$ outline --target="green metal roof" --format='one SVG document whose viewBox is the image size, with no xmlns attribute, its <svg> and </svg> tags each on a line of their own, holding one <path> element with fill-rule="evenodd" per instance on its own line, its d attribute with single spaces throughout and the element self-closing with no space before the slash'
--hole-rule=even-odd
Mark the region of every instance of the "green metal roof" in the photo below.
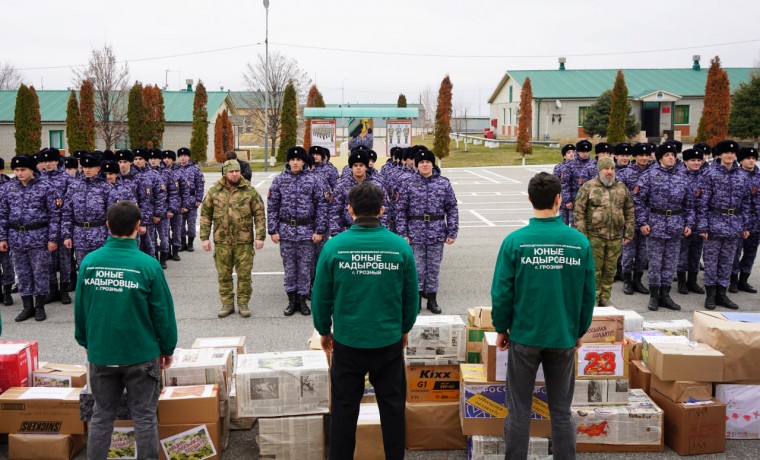
<svg viewBox="0 0 760 460">
<path fill-rule="evenodd" d="M 398 108 L 394 104 L 389 107 L 378 107 L 374 106 L 355 106 L 349 107 L 331 106 L 323 108 L 304 108 L 304 118 L 418 118 L 419 112 L 417 107 Z"/>
<path fill-rule="evenodd" d="M 618 69 L 560 70 L 518 70 L 508 71 L 488 101 L 492 103 L 510 76 L 521 86 L 526 77 L 530 77 L 534 99 L 555 98 L 560 99 L 583 98 L 596 98 L 603 92 L 613 87 Z M 684 97 L 703 97 L 708 71 L 706 67 L 698 71 L 689 68 L 667 69 L 623 69 L 629 96 L 633 98 L 646 95 L 658 90 L 666 91 Z M 725 68 L 728 74 L 732 93 L 737 89 L 740 83 L 749 81 L 756 68 Z M 519 95 L 515 95 L 515 100 L 519 99 Z"/>
<path fill-rule="evenodd" d="M 359 108 L 398 108 L 396 103 L 346 103 L 344 104 L 326 104 L 326 108 L 338 108 L 342 105 L 346 107 Z M 421 105 L 414 103 L 407 104 L 407 108 L 415 108 L 419 109 Z"/>
</svg>

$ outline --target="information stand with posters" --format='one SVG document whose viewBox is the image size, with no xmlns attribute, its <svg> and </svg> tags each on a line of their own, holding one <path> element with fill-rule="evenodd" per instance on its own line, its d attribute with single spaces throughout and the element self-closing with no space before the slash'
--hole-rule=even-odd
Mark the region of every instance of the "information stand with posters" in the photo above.
<svg viewBox="0 0 760 460">
<path fill-rule="evenodd" d="M 386 123 L 386 128 L 387 148 L 386 155 L 390 155 L 390 150 L 394 147 L 406 148 L 412 146 L 412 119 L 388 119 Z"/>
<path fill-rule="evenodd" d="M 310 119 L 311 127 L 311 146 L 319 146 L 328 149 L 331 157 L 335 157 L 336 149 L 335 143 L 336 139 L 336 119 Z"/>
</svg>

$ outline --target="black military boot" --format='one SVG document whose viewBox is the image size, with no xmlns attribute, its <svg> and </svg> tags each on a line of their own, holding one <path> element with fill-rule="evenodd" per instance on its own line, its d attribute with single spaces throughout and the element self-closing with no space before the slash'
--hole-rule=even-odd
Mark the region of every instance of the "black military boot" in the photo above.
<svg viewBox="0 0 760 460">
<path fill-rule="evenodd" d="M 427 292 L 427 309 L 431 311 L 434 314 L 440 314 L 442 311 L 437 302 L 437 293 L 433 292 Z"/>
<path fill-rule="evenodd" d="M 298 296 L 296 292 L 287 292 L 288 300 L 288 304 L 284 312 L 284 316 L 292 316 L 296 312 L 298 305 Z"/>
<path fill-rule="evenodd" d="M 706 299 L 705 297 L 704 307 L 709 310 L 714 310 L 716 307 L 716 286 L 709 286 L 705 285 L 706 295 Z"/>
<path fill-rule="evenodd" d="M 22 296 L 23 309 L 19 315 L 15 319 L 16 322 L 21 322 L 26 320 L 35 316 L 34 301 L 33 296 Z"/>
<path fill-rule="evenodd" d="M 624 279 L 625 274 L 622 270 L 621 259 L 623 258 L 618 258 L 618 260 L 616 266 L 616 271 L 614 276 L 613 281 L 623 281 Z"/>
<path fill-rule="evenodd" d="M 629 295 L 633 295 L 634 291 L 634 290 L 632 282 L 633 273 L 631 272 L 625 272 L 623 275 L 623 290 L 624 294 Z"/>
<path fill-rule="evenodd" d="M 660 287 L 651 285 L 649 286 L 650 298 L 648 305 L 648 309 L 651 311 L 657 311 L 659 306 L 660 299 L 659 298 L 659 293 Z"/>
<path fill-rule="evenodd" d="M 649 290 L 643 285 L 641 281 L 644 272 L 635 272 L 632 281 L 633 288 L 635 292 L 643 294 L 650 294 L 650 290 Z"/>
<path fill-rule="evenodd" d="M 194 241 L 194 237 L 188 237 L 187 240 L 187 251 L 190 252 L 194 252 L 193 241 Z"/>
<path fill-rule="evenodd" d="M 60 300 L 60 294 L 59 287 L 57 282 L 50 284 L 49 291 L 45 299 L 45 304 L 49 304 L 54 302 Z"/>
<path fill-rule="evenodd" d="M 427 297 L 428 293 L 425 291 L 420 291 L 420 297 L 423 298 L 427 299 Z"/>
<path fill-rule="evenodd" d="M 11 293 L 17 293 L 19 292 L 18 287 L 18 283 L 14 283 L 12 287 Z"/>
<path fill-rule="evenodd" d="M 684 295 L 688 294 L 689 291 L 687 285 L 686 276 L 686 272 L 677 272 L 677 274 L 678 286 L 677 284 L 678 293 Z"/>
<path fill-rule="evenodd" d="M 739 290 L 744 292 L 753 293 L 753 294 L 759 292 L 753 286 L 748 283 L 748 279 L 751 274 L 742 272 L 739 276 L 738 285 L 737 285 Z"/>
<path fill-rule="evenodd" d="M 301 294 L 297 295 L 298 305 L 299 310 L 302 315 L 307 316 L 311 315 L 311 311 L 309 307 L 306 302 L 306 298 L 305 295 L 299 295 Z"/>
<path fill-rule="evenodd" d="M 162 269 L 167 269 L 167 264 L 166 264 L 168 257 L 168 253 L 166 252 L 160 252 L 159 257 L 160 267 L 161 265 Z"/>
<path fill-rule="evenodd" d="M 12 285 L 4 285 L 2 286 L 3 298 L 3 303 L 6 307 L 7 306 L 13 305 L 14 302 L 11 293 Z"/>
<path fill-rule="evenodd" d="M 66 305 L 71 304 L 72 301 L 70 295 L 69 297 L 68 283 L 61 283 L 60 288 L 60 300 L 63 305 Z"/>
<path fill-rule="evenodd" d="M 44 309 L 46 297 L 45 295 L 34 296 L 35 303 L 34 312 L 34 317 L 36 321 L 45 321 L 46 317 L 45 309 Z"/>
<path fill-rule="evenodd" d="M 177 246 L 172 246 L 171 249 L 171 259 L 174 261 L 180 261 L 181 259 L 178 253 L 179 251 L 179 247 Z"/>
<path fill-rule="evenodd" d="M 660 286 L 660 294 L 659 298 L 660 300 L 659 305 L 665 308 L 672 310 L 677 310 L 675 311 L 681 310 L 681 306 L 673 301 L 669 294 L 672 286 Z"/>
<path fill-rule="evenodd" d="M 726 294 L 726 287 L 720 286 L 721 285 L 716 285 L 715 305 L 720 306 L 730 309 L 734 310 L 738 310 L 739 306 L 728 298 Z"/>
<path fill-rule="evenodd" d="M 179 252 L 183 252 L 187 250 L 187 237 L 182 237 L 181 240 L 181 244 L 179 248 Z"/>
<path fill-rule="evenodd" d="M 729 282 L 728 292 L 733 293 L 738 293 L 739 289 L 738 288 L 738 274 L 732 274 L 730 278 L 730 284 Z"/>
<path fill-rule="evenodd" d="M 697 281 L 697 277 L 698 273 L 696 272 L 688 272 L 687 281 L 687 287 L 690 292 L 701 294 L 705 293 L 704 289 L 698 285 Z"/>
</svg>

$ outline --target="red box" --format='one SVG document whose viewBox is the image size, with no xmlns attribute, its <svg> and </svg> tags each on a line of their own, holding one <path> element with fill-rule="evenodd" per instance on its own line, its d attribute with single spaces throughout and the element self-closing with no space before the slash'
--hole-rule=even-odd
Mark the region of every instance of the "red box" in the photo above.
<svg viewBox="0 0 760 460">
<path fill-rule="evenodd" d="M 28 387 L 33 386 L 33 373 L 38 367 L 38 341 L 0 341 L 0 395 L 11 387 Z"/>
</svg>

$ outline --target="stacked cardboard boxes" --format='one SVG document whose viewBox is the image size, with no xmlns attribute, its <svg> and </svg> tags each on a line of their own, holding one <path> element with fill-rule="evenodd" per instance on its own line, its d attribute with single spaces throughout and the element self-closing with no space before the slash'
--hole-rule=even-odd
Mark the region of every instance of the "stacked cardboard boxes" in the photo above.
<svg viewBox="0 0 760 460">
<path fill-rule="evenodd" d="M 25 387 L 32 386 L 34 370 L 38 368 L 38 341 L 0 341 L 0 394 L 12 387 Z"/>
<path fill-rule="evenodd" d="M 39 362 L 39 368 L 33 372 L 33 386 L 38 387 L 83 388 L 87 383 L 87 367 L 83 365 L 58 364 L 54 363 Z"/>
<path fill-rule="evenodd" d="M 408 335 L 408 344 L 406 350 L 406 359 L 408 364 L 434 365 L 445 364 L 455 365 L 459 362 L 465 361 L 466 346 L 465 337 L 465 324 L 458 315 L 439 315 L 437 316 L 418 316 L 415 324 Z"/>
<path fill-rule="evenodd" d="M 491 332 L 495 331 L 492 323 L 491 312 L 491 307 L 475 307 L 467 310 L 468 312 L 466 328 L 466 353 L 465 362 L 474 364 L 481 363 L 481 352 L 482 344 L 485 332 Z"/>
<path fill-rule="evenodd" d="M 506 444 L 504 436 L 472 436 L 468 438 L 466 456 L 466 460 L 503 460 L 506 452 Z M 527 460 L 550 460 L 554 457 L 550 454 L 550 440 L 546 438 L 531 437 L 529 440 Z"/>
<path fill-rule="evenodd" d="M 218 385 L 195 385 L 187 386 L 165 387 L 161 393 L 158 403 L 159 443 L 161 448 L 162 459 L 167 460 L 178 458 L 203 458 L 216 459 L 220 458 L 224 445 L 220 408 L 220 394 Z"/>
</svg>

